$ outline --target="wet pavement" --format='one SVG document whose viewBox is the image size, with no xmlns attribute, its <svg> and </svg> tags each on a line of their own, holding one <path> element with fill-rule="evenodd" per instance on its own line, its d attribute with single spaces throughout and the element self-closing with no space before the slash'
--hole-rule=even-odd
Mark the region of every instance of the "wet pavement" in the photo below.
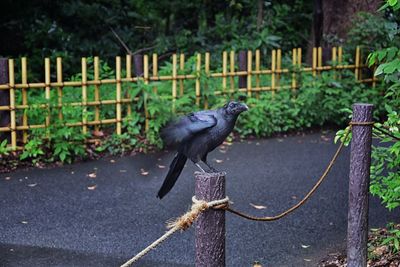
<svg viewBox="0 0 400 267">
<path fill-rule="evenodd" d="M 193 164 L 188 163 L 177 183 L 170 193 L 162 200 L 157 199 L 156 195 L 174 153 L 162 152 L 118 158 L 106 158 L 96 161 L 83 162 L 58 168 L 21 170 L 6 174 L 0 174 L 0 266 L 118 266 L 166 232 L 165 222 L 182 214 L 189 208 L 194 190 Z M 227 213 L 226 250 L 227 266 L 250 266 L 256 260 L 267 266 L 316 266 L 319 259 L 328 253 L 345 249 L 347 209 L 349 158 L 349 151 L 346 147 L 327 179 L 305 205 L 287 217 L 273 222 L 252 222 Z M 333 133 L 320 133 L 298 136 L 238 142 L 213 152 L 208 156 L 218 170 L 227 170 L 227 194 L 234 203 L 234 208 L 261 216 L 274 215 L 297 203 L 310 189 L 324 170 L 337 147 L 333 142 Z M 141 260 L 136 266 L 194 266 L 194 230 L 190 229 L 185 232 L 176 234 Z M 382 226 L 388 221 L 395 219 L 395 214 L 390 214 L 379 203 L 378 199 L 370 198 L 370 227 Z"/>
</svg>

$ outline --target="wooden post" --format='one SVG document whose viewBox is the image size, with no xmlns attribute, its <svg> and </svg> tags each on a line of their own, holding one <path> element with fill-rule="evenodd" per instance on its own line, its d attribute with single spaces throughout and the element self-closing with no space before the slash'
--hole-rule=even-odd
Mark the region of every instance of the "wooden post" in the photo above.
<svg viewBox="0 0 400 267">
<path fill-rule="evenodd" d="M 8 84 L 9 82 L 8 58 L 0 58 L 0 84 Z M 0 127 L 8 127 L 10 124 L 10 112 L 7 110 L 0 110 Z M 10 95 L 9 90 L 0 90 L 0 106 L 9 106 L 10 104 Z M 10 142 L 10 136 L 6 135 L 8 134 L 4 132 L 0 133 L 0 142 L 6 139 Z"/>
<path fill-rule="evenodd" d="M 196 222 L 196 227 L 195 231 L 196 239 L 196 260 L 195 267 L 225 267 L 225 212 L 222 210 L 216 210 L 210 209 L 200 214 Z M 215 173 L 209 173 L 195 172 L 195 191 L 196 199 L 208 201 L 217 200 L 225 198 L 225 172 Z"/>
<path fill-rule="evenodd" d="M 348 230 L 347 233 L 347 253 L 348 267 L 367 267 L 367 248 L 368 226 L 368 207 L 369 185 L 371 157 L 372 125 L 352 125 L 352 135 L 350 161 L 349 190 Z M 373 104 L 353 104 L 353 122 L 368 122 L 372 121 Z"/>
<path fill-rule="evenodd" d="M 245 51 L 239 51 L 238 56 L 239 71 L 241 72 L 243 71 L 247 71 L 247 52 Z M 239 89 L 243 88 L 246 89 L 247 87 L 247 74 L 246 76 L 242 75 L 240 75 L 238 80 L 239 84 Z"/>
<path fill-rule="evenodd" d="M 137 77 L 142 77 L 143 75 L 143 55 L 137 54 L 135 55 L 134 56 L 134 75 Z"/>
</svg>

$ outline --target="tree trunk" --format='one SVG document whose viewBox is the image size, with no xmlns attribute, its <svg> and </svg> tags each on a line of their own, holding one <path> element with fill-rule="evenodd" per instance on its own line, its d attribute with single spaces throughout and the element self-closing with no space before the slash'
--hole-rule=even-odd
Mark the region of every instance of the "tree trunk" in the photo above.
<svg viewBox="0 0 400 267">
<path fill-rule="evenodd" d="M 332 1 L 314 0 L 313 9 L 313 21 L 311 41 L 309 43 L 307 51 L 307 62 L 310 63 L 312 55 L 312 47 L 316 47 L 320 46 L 323 47 L 324 53 L 329 53 L 331 47 L 343 45 L 344 41 L 346 40 L 348 31 L 351 30 L 352 22 L 358 12 L 366 12 L 375 13 L 382 3 L 380 0 L 340 0 Z M 323 58 L 330 59 L 329 55 L 323 55 Z"/>
<path fill-rule="evenodd" d="M 257 18 L 257 30 L 259 33 L 263 25 L 263 12 L 264 0 L 258 0 Z"/>
</svg>

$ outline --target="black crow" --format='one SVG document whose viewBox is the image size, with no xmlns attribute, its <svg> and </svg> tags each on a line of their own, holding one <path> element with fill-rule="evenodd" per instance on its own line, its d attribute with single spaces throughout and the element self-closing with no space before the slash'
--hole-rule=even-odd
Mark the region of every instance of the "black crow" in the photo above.
<svg viewBox="0 0 400 267">
<path fill-rule="evenodd" d="M 209 110 L 192 113 L 182 117 L 166 126 L 161 132 L 161 136 L 164 142 L 168 145 L 176 147 L 177 153 L 170 165 L 168 173 L 158 193 L 158 197 L 161 199 L 171 190 L 180 174 L 188 158 L 204 173 L 203 169 L 199 164 L 200 161 L 204 162 L 211 171 L 216 171 L 207 161 L 207 154 L 219 146 L 232 131 L 239 114 L 244 111 L 248 110 L 248 107 L 242 103 L 233 101 L 228 103 L 221 108 L 214 110 Z"/>
</svg>

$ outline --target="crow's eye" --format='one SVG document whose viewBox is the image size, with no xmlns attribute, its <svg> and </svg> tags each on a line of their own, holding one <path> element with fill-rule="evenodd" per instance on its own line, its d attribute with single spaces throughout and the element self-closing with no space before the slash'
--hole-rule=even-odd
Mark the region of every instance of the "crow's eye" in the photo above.
<svg viewBox="0 0 400 267">
<path fill-rule="evenodd" d="M 234 103 L 230 103 L 229 106 L 231 108 L 232 108 L 236 105 Z"/>
</svg>

